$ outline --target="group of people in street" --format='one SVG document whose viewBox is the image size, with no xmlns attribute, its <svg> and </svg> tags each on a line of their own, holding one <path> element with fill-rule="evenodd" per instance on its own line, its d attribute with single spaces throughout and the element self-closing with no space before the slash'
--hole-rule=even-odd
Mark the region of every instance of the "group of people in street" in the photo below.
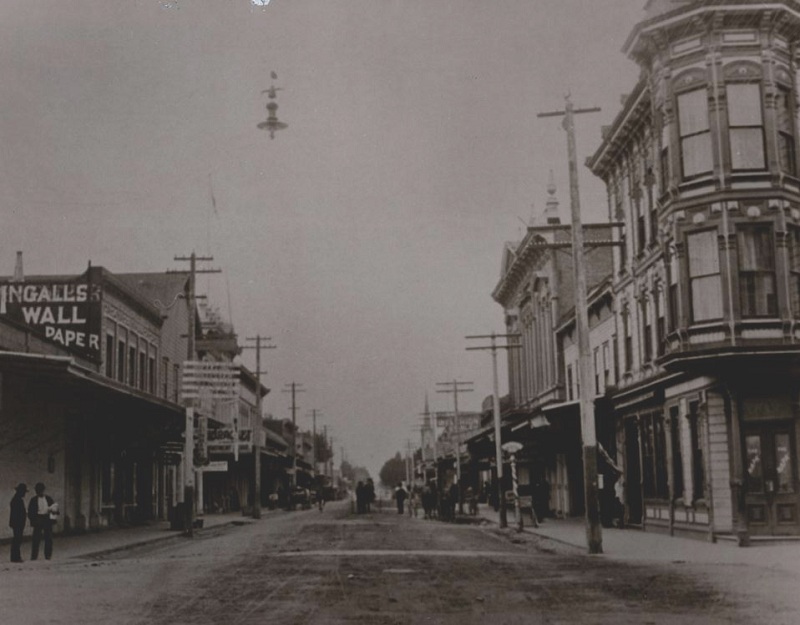
<svg viewBox="0 0 800 625">
<path fill-rule="evenodd" d="M 459 503 L 459 487 L 454 481 L 448 488 L 439 489 L 435 480 L 431 480 L 421 489 L 421 501 L 424 512 L 424 519 L 437 519 L 448 522 L 455 522 Z M 477 498 L 469 487 L 465 493 L 464 502 L 468 504 L 470 514 L 477 515 Z"/>
<path fill-rule="evenodd" d="M 21 546 L 25 527 L 28 521 L 33 529 L 32 538 L 30 560 L 37 560 L 42 540 L 44 544 L 44 553 L 45 559 L 50 560 L 53 552 L 53 526 L 59 513 L 58 506 L 50 496 L 45 494 L 45 485 L 40 482 L 35 485 L 35 495 L 30 499 L 26 508 L 24 498 L 28 491 L 26 484 L 20 483 L 15 489 L 15 493 L 10 502 L 10 511 L 9 526 L 13 532 L 10 555 L 11 562 L 22 563 Z"/>
<path fill-rule="evenodd" d="M 368 478 L 365 483 L 363 480 L 358 482 L 355 490 L 356 498 L 356 509 L 358 514 L 363 514 L 371 512 L 371 507 L 374 502 L 375 504 L 375 487 L 372 479 Z"/>
</svg>

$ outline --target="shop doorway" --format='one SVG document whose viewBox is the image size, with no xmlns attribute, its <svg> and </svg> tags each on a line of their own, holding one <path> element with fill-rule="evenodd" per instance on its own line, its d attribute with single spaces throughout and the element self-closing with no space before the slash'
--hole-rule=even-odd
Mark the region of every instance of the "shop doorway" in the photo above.
<svg viewBox="0 0 800 625">
<path fill-rule="evenodd" d="M 642 504 L 641 475 L 641 464 L 639 438 L 639 430 L 636 420 L 628 419 L 625 423 L 625 490 L 627 509 L 627 515 L 626 524 L 641 525 L 643 509 Z"/>
<path fill-rule="evenodd" d="M 754 424 L 746 426 L 744 439 L 745 451 L 746 507 L 749 531 L 753 535 L 789 535 L 800 534 L 798 523 L 798 492 L 796 475 L 797 459 L 794 436 L 793 422 L 778 422 L 766 424 Z"/>
</svg>

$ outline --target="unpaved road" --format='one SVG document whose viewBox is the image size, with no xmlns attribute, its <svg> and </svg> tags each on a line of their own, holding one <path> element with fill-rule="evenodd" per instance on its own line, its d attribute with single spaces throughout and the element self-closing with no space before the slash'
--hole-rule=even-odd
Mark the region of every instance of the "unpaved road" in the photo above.
<svg viewBox="0 0 800 625">
<path fill-rule="evenodd" d="M 402 517 L 389 511 L 354 517 L 342 502 L 320 513 L 315 510 L 280 514 L 257 521 L 202 532 L 192 540 L 180 539 L 90 558 L 34 563 L 0 571 L 0 622 L 20 624 L 98 624 L 199 625 L 249 623 L 389 624 L 546 623 L 674 623 L 689 624 L 767 622 L 762 611 L 769 603 L 740 602 L 687 565 L 627 565 L 602 557 L 589 557 L 577 550 L 528 535 L 521 537 L 493 526 L 452 525 Z M 788 622 L 780 612 L 771 611 L 768 622 Z"/>
</svg>

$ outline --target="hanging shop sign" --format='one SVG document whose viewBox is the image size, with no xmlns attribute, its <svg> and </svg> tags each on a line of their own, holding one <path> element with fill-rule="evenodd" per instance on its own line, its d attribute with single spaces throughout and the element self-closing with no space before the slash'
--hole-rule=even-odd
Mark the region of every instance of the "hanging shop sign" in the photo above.
<svg viewBox="0 0 800 625">
<path fill-rule="evenodd" d="M 224 427 L 222 428 L 209 428 L 207 434 L 207 447 L 208 453 L 234 453 L 237 451 L 252 452 L 252 429 L 239 429 L 237 430 L 232 427 Z"/>
<path fill-rule="evenodd" d="M 231 362 L 197 361 L 184 361 L 182 371 L 181 395 L 184 400 L 198 400 L 207 398 L 213 400 L 236 399 L 239 395 L 239 366 Z"/>
<path fill-rule="evenodd" d="M 101 356 L 100 346 L 102 289 L 99 284 L 94 284 L 82 277 L 77 279 L 51 280 L 44 282 L 0 282 L 0 316 L 31 328 L 36 334 L 49 341 L 87 358 L 99 361 Z"/>
</svg>

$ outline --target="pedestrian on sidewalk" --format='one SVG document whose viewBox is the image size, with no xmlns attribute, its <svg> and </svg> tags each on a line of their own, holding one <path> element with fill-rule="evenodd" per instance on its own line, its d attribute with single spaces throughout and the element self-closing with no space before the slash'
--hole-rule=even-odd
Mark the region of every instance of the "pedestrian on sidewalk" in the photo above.
<svg viewBox="0 0 800 625">
<path fill-rule="evenodd" d="M 13 532 L 10 555 L 11 562 L 19 563 L 23 562 L 21 555 L 21 544 L 24 530 L 26 523 L 26 510 L 24 497 L 27 492 L 27 485 L 21 482 L 15 489 L 15 493 L 10 502 L 10 513 L 9 526 Z"/>
<path fill-rule="evenodd" d="M 49 495 L 45 495 L 45 485 L 40 482 L 35 485 L 35 496 L 31 498 L 28 507 L 28 517 L 33 528 L 32 544 L 30 560 L 37 560 L 41 541 L 44 540 L 44 555 L 47 560 L 51 560 L 53 548 L 52 516 L 58 514 L 57 505 Z"/>
</svg>

